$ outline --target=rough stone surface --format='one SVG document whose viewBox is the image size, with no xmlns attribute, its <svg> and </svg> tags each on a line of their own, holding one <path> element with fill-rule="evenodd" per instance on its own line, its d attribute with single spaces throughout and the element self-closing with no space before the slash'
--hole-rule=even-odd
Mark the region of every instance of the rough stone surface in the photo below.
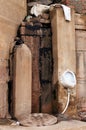
<svg viewBox="0 0 86 130">
<path fill-rule="evenodd" d="M 35 28 L 33 26 L 32 29 L 30 29 L 28 24 L 26 24 L 26 27 L 22 25 L 21 26 L 20 31 L 21 29 L 21 37 L 25 44 L 31 49 L 32 57 L 32 112 L 39 112 L 39 103 L 40 89 L 39 74 L 39 48 L 40 40 L 38 36 L 33 36 L 38 34 L 36 34 L 37 32 L 38 31 L 33 29 Z M 25 24 L 24 22 L 23 24 Z"/>
<path fill-rule="evenodd" d="M 0 83 L 0 118 L 4 118 L 7 117 L 8 113 L 8 101 L 7 103 L 8 97 L 8 87 L 7 83 Z"/>
<path fill-rule="evenodd" d="M 13 40 L 14 42 L 14 39 L 17 34 L 17 30 L 19 25 L 26 15 L 26 0 L 14 0 L 16 1 L 10 0 L 8 1 L 4 0 L 0 0 L 0 109 L 1 107 L 0 112 L 0 118 L 5 118 L 8 112 L 7 113 L 8 105 L 8 86 L 7 82 L 9 81 L 9 73 L 8 66 L 9 68 L 8 63 L 10 47 L 14 45 Z"/>
<path fill-rule="evenodd" d="M 86 12 L 86 0 L 65 0 L 67 5 L 74 7 L 76 12 L 79 13 L 85 14 Z"/>
<path fill-rule="evenodd" d="M 32 27 L 31 23 L 26 22 L 26 23 L 23 22 L 20 29 L 21 30 L 21 34 L 20 34 L 22 39 L 27 46 L 31 49 L 32 55 L 32 112 L 39 112 L 52 113 L 52 56 L 51 39 L 51 32 L 50 25 L 42 26 L 44 25 L 40 23 L 35 20 L 32 22 L 33 26 Z"/>
<path fill-rule="evenodd" d="M 78 112 L 79 116 L 83 119 L 81 120 L 86 120 L 86 116 L 85 118 L 86 114 L 85 115 L 86 111 L 86 86 L 85 88 L 86 84 L 86 47 L 85 43 L 86 39 L 86 34 L 85 36 L 86 32 L 86 23 L 85 25 L 86 21 L 86 15 L 76 15 L 77 19 L 76 17 L 76 21 L 77 21 L 75 25 L 76 25 L 76 49 L 77 63 L 76 61 L 77 67 L 77 94 L 78 102 L 77 100 L 78 105 L 77 103 L 78 108 Z"/>
<path fill-rule="evenodd" d="M 72 12 L 71 16 L 72 20 L 69 22 L 65 20 L 62 8 L 60 7 L 56 7 L 58 8 L 54 8 L 52 12 L 51 10 L 51 17 L 52 33 L 52 40 L 53 56 L 53 69 L 54 67 L 53 76 L 53 83 L 54 87 L 56 90 L 56 96 L 58 113 L 59 111 L 60 113 L 64 110 L 67 100 L 67 90 L 62 86 L 60 82 L 60 78 L 62 74 L 63 73 L 68 69 L 72 71 L 76 74 L 76 62 L 75 45 L 75 32 L 74 21 L 75 23 L 74 16 L 74 10 L 72 10 Z M 73 89 L 73 91 L 71 93 L 70 103 L 68 108 L 66 112 L 68 112 L 66 113 L 71 115 L 69 116 L 75 115 L 76 111 L 76 103 L 75 105 L 76 98 L 75 100 L 76 94 L 76 89 Z M 63 31 L 66 30 L 67 28 L 67 31 Z"/>
<path fill-rule="evenodd" d="M 13 113 L 13 116 L 17 118 L 22 115 L 27 114 L 27 115 L 31 113 L 31 107 L 32 101 L 31 103 L 32 87 L 32 57 L 30 49 L 24 44 L 21 45 L 16 48 L 15 54 L 14 52 L 13 72 L 14 72 L 13 75 L 13 111 L 14 109 Z"/>
</svg>

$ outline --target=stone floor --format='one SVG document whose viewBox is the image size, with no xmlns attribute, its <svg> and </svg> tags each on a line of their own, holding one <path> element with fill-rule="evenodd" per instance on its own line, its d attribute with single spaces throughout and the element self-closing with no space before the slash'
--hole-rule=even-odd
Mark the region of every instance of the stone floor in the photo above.
<svg viewBox="0 0 86 130">
<path fill-rule="evenodd" d="M 0 130 L 86 130 L 86 122 L 83 122 L 75 120 L 71 120 L 67 121 L 62 121 L 57 124 L 50 126 L 35 127 L 25 127 L 21 126 L 9 125 L 0 125 Z"/>
</svg>

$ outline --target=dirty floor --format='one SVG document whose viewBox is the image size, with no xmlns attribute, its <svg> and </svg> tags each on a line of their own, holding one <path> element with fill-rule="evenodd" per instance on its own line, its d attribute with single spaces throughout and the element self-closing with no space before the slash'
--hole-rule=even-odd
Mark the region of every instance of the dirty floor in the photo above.
<svg viewBox="0 0 86 130">
<path fill-rule="evenodd" d="M 62 121 L 57 124 L 49 126 L 35 127 L 29 127 L 17 126 L 13 124 L 14 125 L 3 125 L 5 124 L 1 125 L 0 126 L 0 130 L 16 130 L 14 129 L 19 130 L 86 130 L 86 122 L 83 122 L 75 120 L 70 120 L 68 121 Z"/>
</svg>

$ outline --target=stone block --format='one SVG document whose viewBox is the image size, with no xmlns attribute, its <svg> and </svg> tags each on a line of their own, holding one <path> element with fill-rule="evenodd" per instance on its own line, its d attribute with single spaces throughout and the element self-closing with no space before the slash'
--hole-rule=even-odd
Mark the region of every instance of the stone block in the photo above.
<svg viewBox="0 0 86 130">
<path fill-rule="evenodd" d="M 3 82 L 4 83 L 0 83 L 0 118 L 6 118 L 8 114 L 8 87 L 7 83 Z"/>
<path fill-rule="evenodd" d="M 16 0 L 15 2 L 11 0 L 7 2 L 6 0 L 1 0 L 0 3 L 0 16 L 5 17 L 3 18 L 9 20 L 7 21 L 12 21 L 13 23 L 20 24 L 20 21 L 22 21 L 26 14 L 26 6 L 24 6 L 22 7 L 23 2 L 27 1 L 26 0 L 22 0 L 24 1 L 20 2 L 20 5 L 18 2 L 18 5 Z"/>
<path fill-rule="evenodd" d="M 16 38 L 18 27 L 26 15 L 26 0 L 14 0 L 16 1 L 11 0 L 7 1 L 5 0 L 1 0 L 0 3 L 0 88 L 1 86 L 0 91 L 0 106 L 1 104 L 0 109 L 0 118 L 5 118 L 6 116 L 7 110 L 8 112 L 8 108 L 7 103 L 8 105 L 7 89 L 8 84 L 7 83 L 9 79 L 9 78 L 8 61 L 10 52 L 10 48 L 14 46 L 14 41 L 13 43 L 15 36 Z M 3 84 L 4 82 L 4 86 Z"/>
<path fill-rule="evenodd" d="M 13 70 L 13 77 L 14 75 L 13 80 L 13 113 L 14 117 L 18 118 L 18 116 L 20 116 L 24 114 L 28 114 L 31 113 L 31 109 L 32 101 L 31 96 L 32 98 L 32 59 L 31 52 L 28 47 L 24 44 L 21 45 L 17 47 L 14 55 Z"/>
<path fill-rule="evenodd" d="M 58 8 L 54 8 L 52 12 L 51 10 L 51 18 L 52 34 L 53 34 L 52 36 L 52 40 L 53 56 L 53 69 L 54 67 L 53 76 L 53 84 L 56 89 L 57 93 L 57 106 L 58 112 L 62 112 L 64 110 L 67 99 L 67 92 L 65 88 L 64 90 L 64 88 L 60 82 L 60 78 L 63 73 L 68 69 L 72 71 L 76 74 L 76 62 L 75 45 L 75 28 L 74 23 L 75 25 L 74 14 L 74 10 L 72 10 L 71 17 L 72 20 L 71 21 L 67 21 L 65 20 L 63 11 L 61 7 L 56 7 Z M 70 109 L 72 110 L 68 111 L 67 110 L 68 114 L 72 113 L 72 116 L 75 112 L 75 110 Z M 71 99 L 72 97 L 74 102 L 76 95 L 76 88 L 75 91 L 74 95 L 71 95 Z M 71 103 L 69 107 L 73 105 Z"/>
</svg>

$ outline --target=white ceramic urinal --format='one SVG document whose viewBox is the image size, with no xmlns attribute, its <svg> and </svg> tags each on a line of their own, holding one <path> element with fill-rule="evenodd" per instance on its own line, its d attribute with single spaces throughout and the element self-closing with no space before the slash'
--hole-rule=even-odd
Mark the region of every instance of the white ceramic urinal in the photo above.
<svg viewBox="0 0 86 130">
<path fill-rule="evenodd" d="M 70 97 L 71 91 L 70 92 L 71 88 L 74 88 L 76 84 L 76 79 L 75 75 L 72 71 L 68 70 L 66 70 L 62 75 L 60 79 L 60 83 L 62 84 L 64 88 L 67 88 L 67 96 L 68 94 L 67 98 L 67 102 L 65 107 L 62 113 L 60 114 L 64 114 L 66 111 L 68 107 L 70 101 Z"/>
<path fill-rule="evenodd" d="M 66 88 L 73 88 L 76 84 L 76 79 L 75 75 L 72 71 L 68 70 L 66 70 L 62 75 L 60 79 L 60 83 Z"/>
</svg>

